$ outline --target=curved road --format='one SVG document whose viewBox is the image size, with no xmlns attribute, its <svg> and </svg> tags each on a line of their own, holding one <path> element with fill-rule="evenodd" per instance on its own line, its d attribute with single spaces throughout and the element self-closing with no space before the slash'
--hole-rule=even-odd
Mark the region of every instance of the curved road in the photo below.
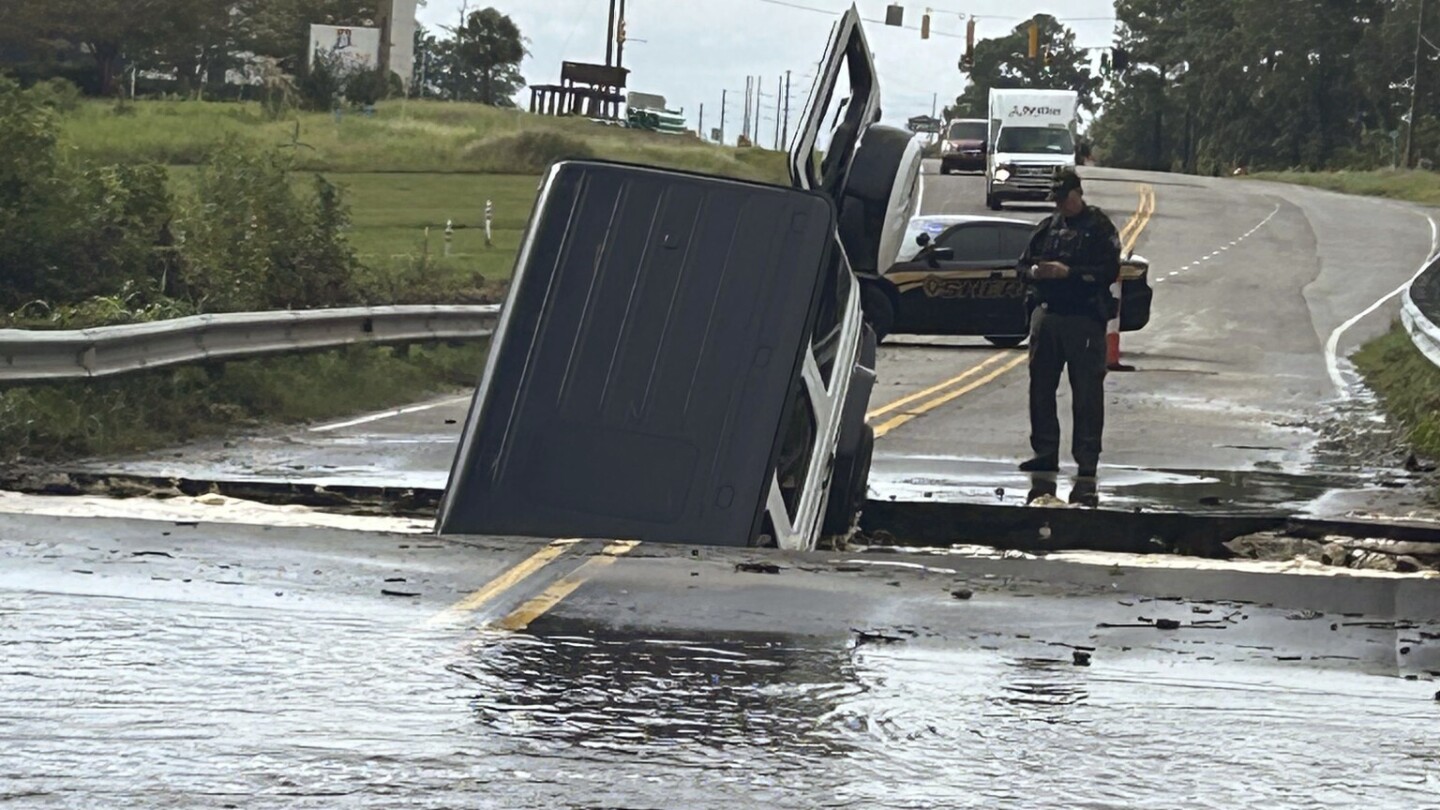
<svg viewBox="0 0 1440 810">
<path fill-rule="evenodd" d="M 791 554 L 653 544 L 427 537 L 409 533 L 245 525 L 203 498 L 190 520 L 0 515 L 0 806 L 338 808 L 747 806 L 857 808 L 1123 806 L 1432 806 L 1440 790 L 1440 750 L 1434 733 L 1440 652 L 1440 578 L 1277 563 L 1209 564 L 1181 557 L 992 554 L 979 549 Z M 1137 241 L 1159 282 L 1153 324 L 1124 344 L 1137 373 L 1112 375 L 1106 498 L 1156 501 L 1209 490 L 1232 473 L 1250 495 L 1319 470 L 1313 423 L 1347 404 L 1328 363 L 1330 335 L 1406 279 L 1430 248 L 1430 226 L 1408 207 L 1267 185 L 1087 170 L 1094 200 L 1118 213 L 1137 210 L 1144 184 L 1155 190 L 1155 213 Z M 875 489 L 962 496 L 998 480 L 1002 499 L 1029 484 L 1010 465 L 1025 449 L 1023 353 L 965 340 L 887 342 L 874 408 L 911 398 L 883 415 Z M 397 414 L 380 414 L 118 462 L 128 472 L 442 486 L 468 397 L 449 397 Z M 926 177 L 927 208 L 973 210 L 975 179 Z M 1340 353 L 1388 324 L 1385 306 L 1335 339 Z"/>
<path fill-rule="evenodd" d="M 1393 299 L 1357 321 L 1353 320 L 1409 280 L 1435 247 L 1434 223 L 1423 209 L 1405 204 L 1256 181 L 1136 172 L 1086 167 L 1087 197 L 1135 233 L 1135 252 L 1149 259 L 1156 295 L 1150 325 L 1122 338 L 1123 359 L 1138 371 L 1111 374 L 1100 495 L 1107 504 L 1162 509 L 1259 508 L 1337 514 L 1360 508 L 1401 515 L 1418 508 L 1419 496 L 1379 486 L 1361 459 L 1319 451 L 1325 427 L 1374 425 L 1373 414 L 1343 360 L 1346 353 L 1387 328 L 1399 304 Z M 1032 482 L 1014 470 L 1014 462 L 1028 454 L 1024 350 L 998 350 L 979 340 L 897 336 L 883 344 L 871 420 L 880 434 L 871 497 L 971 499 L 1023 503 Z M 217 442 L 94 466 L 138 474 L 443 487 L 469 397 L 460 394 L 389 413 L 253 436 L 236 449 Z M 931 163 L 923 176 L 923 213 L 986 213 L 979 176 L 940 176 Z M 1047 213 L 1042 204 L 1001 213 L 1036 221 Z M 1062 383 L 1062 419 L 1068 444 L 1068 395 Z M 1153 214 L 1141 200 L 1153 193 Z"/>
</svg>

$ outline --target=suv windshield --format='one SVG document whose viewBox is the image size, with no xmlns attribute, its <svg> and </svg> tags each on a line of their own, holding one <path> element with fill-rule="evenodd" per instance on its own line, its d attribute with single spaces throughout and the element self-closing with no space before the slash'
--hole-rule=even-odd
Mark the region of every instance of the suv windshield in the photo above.
<svg viewBox="0 0 1440 810">
<path fill-rule="evenodd" d="M 997 143 L 997 151 L 1005 153 L 1053 153 L 1060 154 L 1072 152 L 1074 148 L 1073 140 L 1068 130 L 1058 128 L 1010 127 L 1002 130 Z"/>
<path fill-rule="evenodd" d="M 951 124 L 947 136 L 948 140 L 966 140 L 985 141 L 987 125 L 980 121 L 960 121 Z"/>
</svg>

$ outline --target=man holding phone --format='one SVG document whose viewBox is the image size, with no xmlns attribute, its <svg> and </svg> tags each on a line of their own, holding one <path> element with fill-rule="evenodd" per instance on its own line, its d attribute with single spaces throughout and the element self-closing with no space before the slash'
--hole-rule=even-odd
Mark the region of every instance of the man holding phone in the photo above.
<svg viewBox="0 0 1440 810">
<path fill-rule="evenodd" d="M 1106 323 L 1119 306 L 1109 290 L 1120 274 L 1121 241 L 1116 228 L 1104 211 L 1085 202 L 1080 178 L 1073 169 L 1061 169 L 1052 180 L 1050 199 L 1056 203 L 1055 213 L 1038 225 L 1017 265 L 1019 276 L 1028 286 L 1027 297 L 1031 310 L 1029 345 L 1030 386 L 1029 390 L 1030 440 L 1035 456 L 1019 465 L 1026 472 L 1056 472 L 1059 468 L 1060 430 L 1056 400 L 1062 369 L 1067 367 L 1073 401 L 1074 433 L 1071 449 L 1081 477 L 1095 477 L 1102 448 L 1104 417 L 1103 381 L 1106 374 Z"/>
</svg>

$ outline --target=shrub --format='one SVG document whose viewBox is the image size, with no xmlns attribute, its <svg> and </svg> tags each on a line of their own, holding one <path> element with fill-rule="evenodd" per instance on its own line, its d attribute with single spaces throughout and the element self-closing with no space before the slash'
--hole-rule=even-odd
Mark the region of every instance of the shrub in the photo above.
<svg viewBox="0 0 1440 810">
<path fill-rule="evenodd" d="M 61 160 L 54 107 L 57 93 L 53 88 L 24 91 L 12 82 L 0 80 L 0 173 L 0 305 L 7 309 L 38 298 L 60 307 L 94 296 L 118 294 L 126 284 L 147 292 L 165 275 L 171 255 L 164 240 L 171 209 L 164 169 L 150 164 L 80 167 Z"/>
<path fill-rule="evenodd" d="M 187 214 L 178 225 L 185 270 L 184 289 L 202 310 L 222 311 L 329 306 L 353 302 L 352 278 L 357 262 L 343 234 L 349 223 L 348 211 L 338 188 L 317 176 L 311 195 L 297 194 L 290 183 L 290 158 L 275 150 L 257 150 L 229 136 L 197 174 L 194 194 L 186 206 Z"/>
</svg>

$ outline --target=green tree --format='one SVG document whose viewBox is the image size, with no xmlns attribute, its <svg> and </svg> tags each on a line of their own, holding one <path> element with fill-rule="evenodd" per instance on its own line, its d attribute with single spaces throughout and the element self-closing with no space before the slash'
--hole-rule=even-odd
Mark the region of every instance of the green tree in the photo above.
<svg viewBox="0 0 1440 810">
<path fill-rule="evenodd" d="M 30 43 L 67 42 L 83 48 L 92 58 L 98 78 L 97 85 L 102 94 L 113 94 L 118 88 L 117 78 L 125 60 L 134 59 L 153 50 L 168 37 L 177 8 L 186 0 L 12 0 L 4 13 L 6 26 L 22 33 L 19 38 Z"/>
<path fill-rule="evenodd" d="M 172 0 L 172 11 L 166 23 L 168 29 L 150 55 L 141 57 L 148 67 L 175 74 L 183 93 L 195 99 L 203 98 L 206 86 L 223 83 L 226 69 L 238 64 L 236 54 L 244 48 L 249 36 L 249 21 L 243 3 L 228 3 L 211 0 Z"/>
<path fill-rule="evenodd" d="M 1039 14 L 1033 18 L 1039 29 L 1040 52 L 1034 60 L 1028 56 L 1030 22 L 1021 23 L 1005 36 L 981 40 L 975 45 L 973 65 L 965 73 L 968 80 L 967 88 L 945 112 L 947 118 L 960 117 L 983 118 L 988 116 L 989 89 L 1038 88 L 1075 90 L 1078 94 L 1080 107 L 1094 112 L 1102 79 L 1092 74 L 1087 53 L 1076 46 L 1074 33 L 1051 15 Z"/>
<path fill-rule="evenodd" d="M 457 89 L 473 82 L 476 101 L 492 106 L 513 106 L 512 96 L 525 85 L 518 69 L 527 52 L 521 33 L 511 18 L 491 7 L 470 14 L 462 27 L 452 29 L 455 39 L 452 58 L 456 64 L 452 68 Z"/>
<path fill-rule="evenodd" d="M 1420 0 L 1117 0 L 1117 43 L 1131 53 L 1134 66 L 1124 75 L 1111 75 L 1104 97 L 1105 110 L 1093 130 L 1104 160 L 1119 165 L 1209 173 L 1240 167 L 1313 169 L 1386 165 L 1396 156 L 1392 134 L 1403 132 L 1414 73 L 1413 54 Z M 1436 105 L 1440 98 L 1440 60 L 1432 48 L 1421 59 L 1418 144 L 1435 158 Z M 1440 19 L 1440 12 L 1431 12 L 1426 31 Z"/>
</svg>

